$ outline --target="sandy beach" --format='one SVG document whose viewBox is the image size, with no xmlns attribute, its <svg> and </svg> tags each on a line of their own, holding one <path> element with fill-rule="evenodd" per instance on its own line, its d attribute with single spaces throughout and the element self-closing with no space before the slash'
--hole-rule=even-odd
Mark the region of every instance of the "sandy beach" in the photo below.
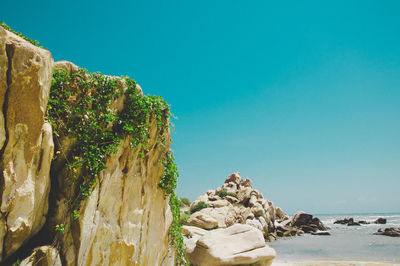
<svg viewBox="0 0 400 266">
<path fill-rule="evenodd" d="M 285 261 L 280 261 L 278 260 L 273 262 L 271 266 L 393 266 L 397 265 L 396 266 L 400 265 L 400 262 L 392 263 L 394 262 L 374 261 L 364 261 L 350 260 L 352 261 L 346 260 L 341 261 L 339 260 L 326 260 L 304 261 L 299 262 Z"/>
</svg>

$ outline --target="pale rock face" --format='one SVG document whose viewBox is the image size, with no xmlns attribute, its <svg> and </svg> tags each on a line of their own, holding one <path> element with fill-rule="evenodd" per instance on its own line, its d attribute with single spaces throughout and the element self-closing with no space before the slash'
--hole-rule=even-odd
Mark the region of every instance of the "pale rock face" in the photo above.
<svg viewBox="0 0 400 266">
<path fill-rule="evenodd" d="M 200 201 L 202 201 L 206 203 L 210 202 L 209 201 L 209 197 L 207 193 L 203 195 L 200 195 L 196 200 L 191 203 L 190 208 L 192 208 L 197 205 Z M 210 197 L 212 197 L 215 195 L 210 195 Z"/>
<path fill-rule="evenodd" d="M 184 243 L 186 248 L 186 252 L 191 254 L 196 246 L 196 244 L 197 240 L 208 232 L 209 231 L 193 226 L 189 226 L 185 225 L 183 226 L 182 227 L 182 234 L 184 237 Z"/>
<path fill-rule="evenodd" d="M 157 131 L 157 123 L 153 120 L 150 128 L 149 151 L 143 159 L 139 154 L 141 147 L 132 148 L 128 138 L 122 141 L 116 153 L 109 156 L 106 162 L 106 169 L 101 172 L 90 196 L 82 202 L 78 220 L 72 222 L 70 229 L 60 236 L 61 248 L 60 252 L 64 265 L 174 265 L 175 257 L 174 249 L 169 246 L 169 230 L 173 219 L 169 204 L 169 199 L 158 185 L 163 172 L 161 160 L 169 146 L 169 135 L 167 139 L 166 147 L 162 148 L 156 147 Z M 53 162 L 54 177 L 58 179 L 57 195 L 55 212 L 50 219 L 50 226 L 63 223 L 68 219 L 66 215 L 68 207 L 65 202 L 65 196 L 75 190 L 65 184 L 65 160 L 62 155 Z M 55 69 L 75 72 L 80 68 L 69 62 L 62 61 L 55 63 Z M 68 155 L 74 144 L 74 140 L 66 137 L 60 140 L 62 152 Z M 112 102 L 110 107 L 117 112 L 122 110 L 124 106 L 123 96 Z"/>
<path fill-rule="evenodd" d="M 62 266 L 62 263 L 58 252 L 56 248 L 51 246 L 40 246 L 42 247 L 35 248 L 31 255 L 22 261 L 20 265 L 23 266 L 34 266 L 41 265 L 45 266 L 49 265 L 54 266 Z"/>
<path fill-rule="evenodd" d="M 240 203 L 248 203 L 250 199 L 251 195 L 251 192 L 254 190 L 250 187 L 243 187 L 243 189 L 239 190 L 237 194 L 238 199 Z"/>
<path fill-rule="evenodd" d="M 92 195 L 83 202 L 80 215 L 77 222 L 73 223 L 70 231 L 63 235 L 63 244 L 61 252 L 66 261 L 66 265 L 173 265 L 174 257 L 169 249 L 169 241 L 168 232 L 173 218 L 168 203 L 168 199 L 158 185 L 163 168 L 159 162 L 163 152 L 157 148 L 150 150 L 146 158 L 140 158 L 139 149 L 132 149 L 127 138 L 121 145 L 117 153 L 111 155 L 107 162 L 107 168 L 99 175 L 99 181 L 94 188 Z M 53 221 L 55 225 L 63 222 L 65 208 L 62 197 L 58 202 L 57 208 L 59 211 Z M 151 139 L 155 141 L 156 127 L 154 123 L 151 128 Z"/>
<path fill-rule="evenodd" d="M 228 182 L 230 183 L 225 183 L 222 185 L 222 189 L 226 189 L 228 193 L 232 193 L 236 194 L 237 192 L 237 184 L 233 182 Z"/>
<path fill-rule="evenodd" d="M 9 256 L 41 229 L 45 222 L 48 209 L 48 196 L 50 188 L 50 167 L 54 148 L 52 136 L 52 130 L 49 124 L 44 121 L 52 74 L 53 60 L 50 52 L 35 46 L 0 27 L 0 145 L 1 149 L 0 160 L 1 175 L 0 180 L 1 187 L 0 230 L 0 261 Z"/>
<path fill-rule="evenodd" d="M 232 205 L 231 204 L 230 202 L 224 199 L 224 200 L 219 199 L 219 200 L 209 202 L 209 205 L 214 208 L 218 208 L 228 206 Z"/>
<path fill-rule="evenodd" d="M 218 222 L 216 219 L 209 215 L 207 209 L 211 210 L 210 208 L 206 208 L 196 212 L 190 216 L 187 222 L 189 226 L 195 226 L 204 229 L 213 229 L 217 227 L 218 227 Z"/>
<path fill-rule="evenodd" d="M 237 173 L 234 173 L 228 176 L 228 177 L 225 181 L 224 183 L 228 183 L 233 182 L 235 184 L 239 185 L 242 179 L 241 178 L 239 174 L 239 172 L 235 172 Z"/>
<path fill-rule="evenodd" d="M 248 219 L 247 221 L 246 219 L 246 224 L 251 226 L 261 231 L 262 233 L 263 231 L 263 227 L 260 221 L 256 219 Z"/>
<path fill-rule="evenodd" d="M 225 229 L 218 229 L 210 231 L 203 236 L 199 238 L 193 251 L 188 255 L 190 262 L 194 265 L 204 266 L 231 265 L 270 265 L 276 254 L 274 250 L 266 245 L 262 233 L 258 230 L 249 225 L 235 224 L 234 225 Z"/>
</svg>

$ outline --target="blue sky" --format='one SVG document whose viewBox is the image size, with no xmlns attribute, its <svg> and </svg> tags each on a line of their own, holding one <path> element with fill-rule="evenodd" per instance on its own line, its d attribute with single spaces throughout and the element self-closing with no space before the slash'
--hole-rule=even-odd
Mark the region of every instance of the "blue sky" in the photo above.
<svg viewBox="0 0 400 266">
<path fill-rule="evenodd" d="M 24 1 L 4 0 L 0 12 L 0 19 L 48 48 L 56 60 L 69 60 L 92 71 L 116 75 L 129 75 L 139 82 L 146 93 L 163 96 L 171 105 L 176 117 L 173 147 L 181 175 L 177 191 L 180 196 L 194 199 L 208 189 L 217 188 L 231 172 L 240 171 L 242 176 L 252 178 L 254 186 L 277 205 L 290 213 L 300 210 L 316 213 L 361 212 L 400 212 L 400 1 L 238 1 L 233 0 L 193 1 L 46 1 Z"/>
</svg>

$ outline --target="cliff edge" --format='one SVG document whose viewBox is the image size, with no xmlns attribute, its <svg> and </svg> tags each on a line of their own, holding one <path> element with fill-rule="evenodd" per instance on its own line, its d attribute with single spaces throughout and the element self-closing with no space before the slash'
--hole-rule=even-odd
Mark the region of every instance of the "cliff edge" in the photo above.
<svg viewBox="0 0 400 266">
<path fill-rule="evenodd" d="M 180 233 L 178 201 L 174 193 L 177 175 L 176 167 L 169 149 L 170 137 L 169 105 L 160 97 L 143 95 L 141 88 L 131 78 L 109 76 L 88 72 L 67 61 L 54 62 L 50 52 L 7 30 L 0 26 L 0 194 L 0 263 L 6 265 L 16 262 L 26 265 L 36 265 L 40 261 L 41 265 L 172 265 L 185 262 L 182 256 L 183 245 Z"/>
</svg>

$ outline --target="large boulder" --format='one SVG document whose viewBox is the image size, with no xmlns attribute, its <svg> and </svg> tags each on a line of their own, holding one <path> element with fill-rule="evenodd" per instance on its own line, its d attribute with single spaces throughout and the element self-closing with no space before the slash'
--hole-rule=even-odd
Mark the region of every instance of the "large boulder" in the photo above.
<svg viewBox="0 0 400 266">
<path fill-rule="evenodd" d="M 207 207 L 206 209 L 202 209 L 201 211 L 196 212 L 190 216 L 187 222 L 188 225 L 193 226 L 194 226 L 205 229 L 213 229 L 218 227 L 218 221 L 209 215 L 208 214 L 206 211 L 207 211 Z"/>
<path fill-rule="evenodd" d="M 295 213 L 293 217 L 291 219 L 291 226 L 296 227 L 307 233 L 316 232 L 319 230 L 324 231 L 326 231 L 328 228 L 323 225 L 319 218 L 315 217 L 313 217 L 313 215 L 301 211 L 296 213 Z"/>
<path fill-rule="evenodd" d="M 223 228 L 227 227 L 231 225 L 236 222 L 236 214 L 235 209 L 230 205 L 216 208 L 204 208 L 199 211 L 192 214 L 188 220 L 188 225 L 197 226 L 204 229 Z"/>
<path fill-rule="evenodd" d="M 17 250 L 42 228 L 45 222 L 48 209 L 48 197 L 50 189 L 50 168 L 54 147 L 51 126 L 45 120 L 45 116 L 52 77 L 53 59 L 49 51 L 35 46 L 16 35 L 0 27 L 0 163 L 0 248 L 0 262 Z"/>
<path fill-rule="evenodd" d="M 42 247 L 35 248 L 30 256 L 23 260 L 20 265 L 23 266 L 62 266 L 62 264 L 58 251 L 55 247 L 49 246 L 40 246 Z"/>
<path fill-rule="evenodd" d="M 266 245 L 262 233 L 258 230 L 248 225 L 236 224 L 228 228 L 213 230 L 207 233 L 197 240 L 196 246 L 192 253 L 188 254 L 188 257 L 192 265 L 206 266 L 229 265 L 270 265 L 276 254 L 274 250 Z"/>
</svg>

